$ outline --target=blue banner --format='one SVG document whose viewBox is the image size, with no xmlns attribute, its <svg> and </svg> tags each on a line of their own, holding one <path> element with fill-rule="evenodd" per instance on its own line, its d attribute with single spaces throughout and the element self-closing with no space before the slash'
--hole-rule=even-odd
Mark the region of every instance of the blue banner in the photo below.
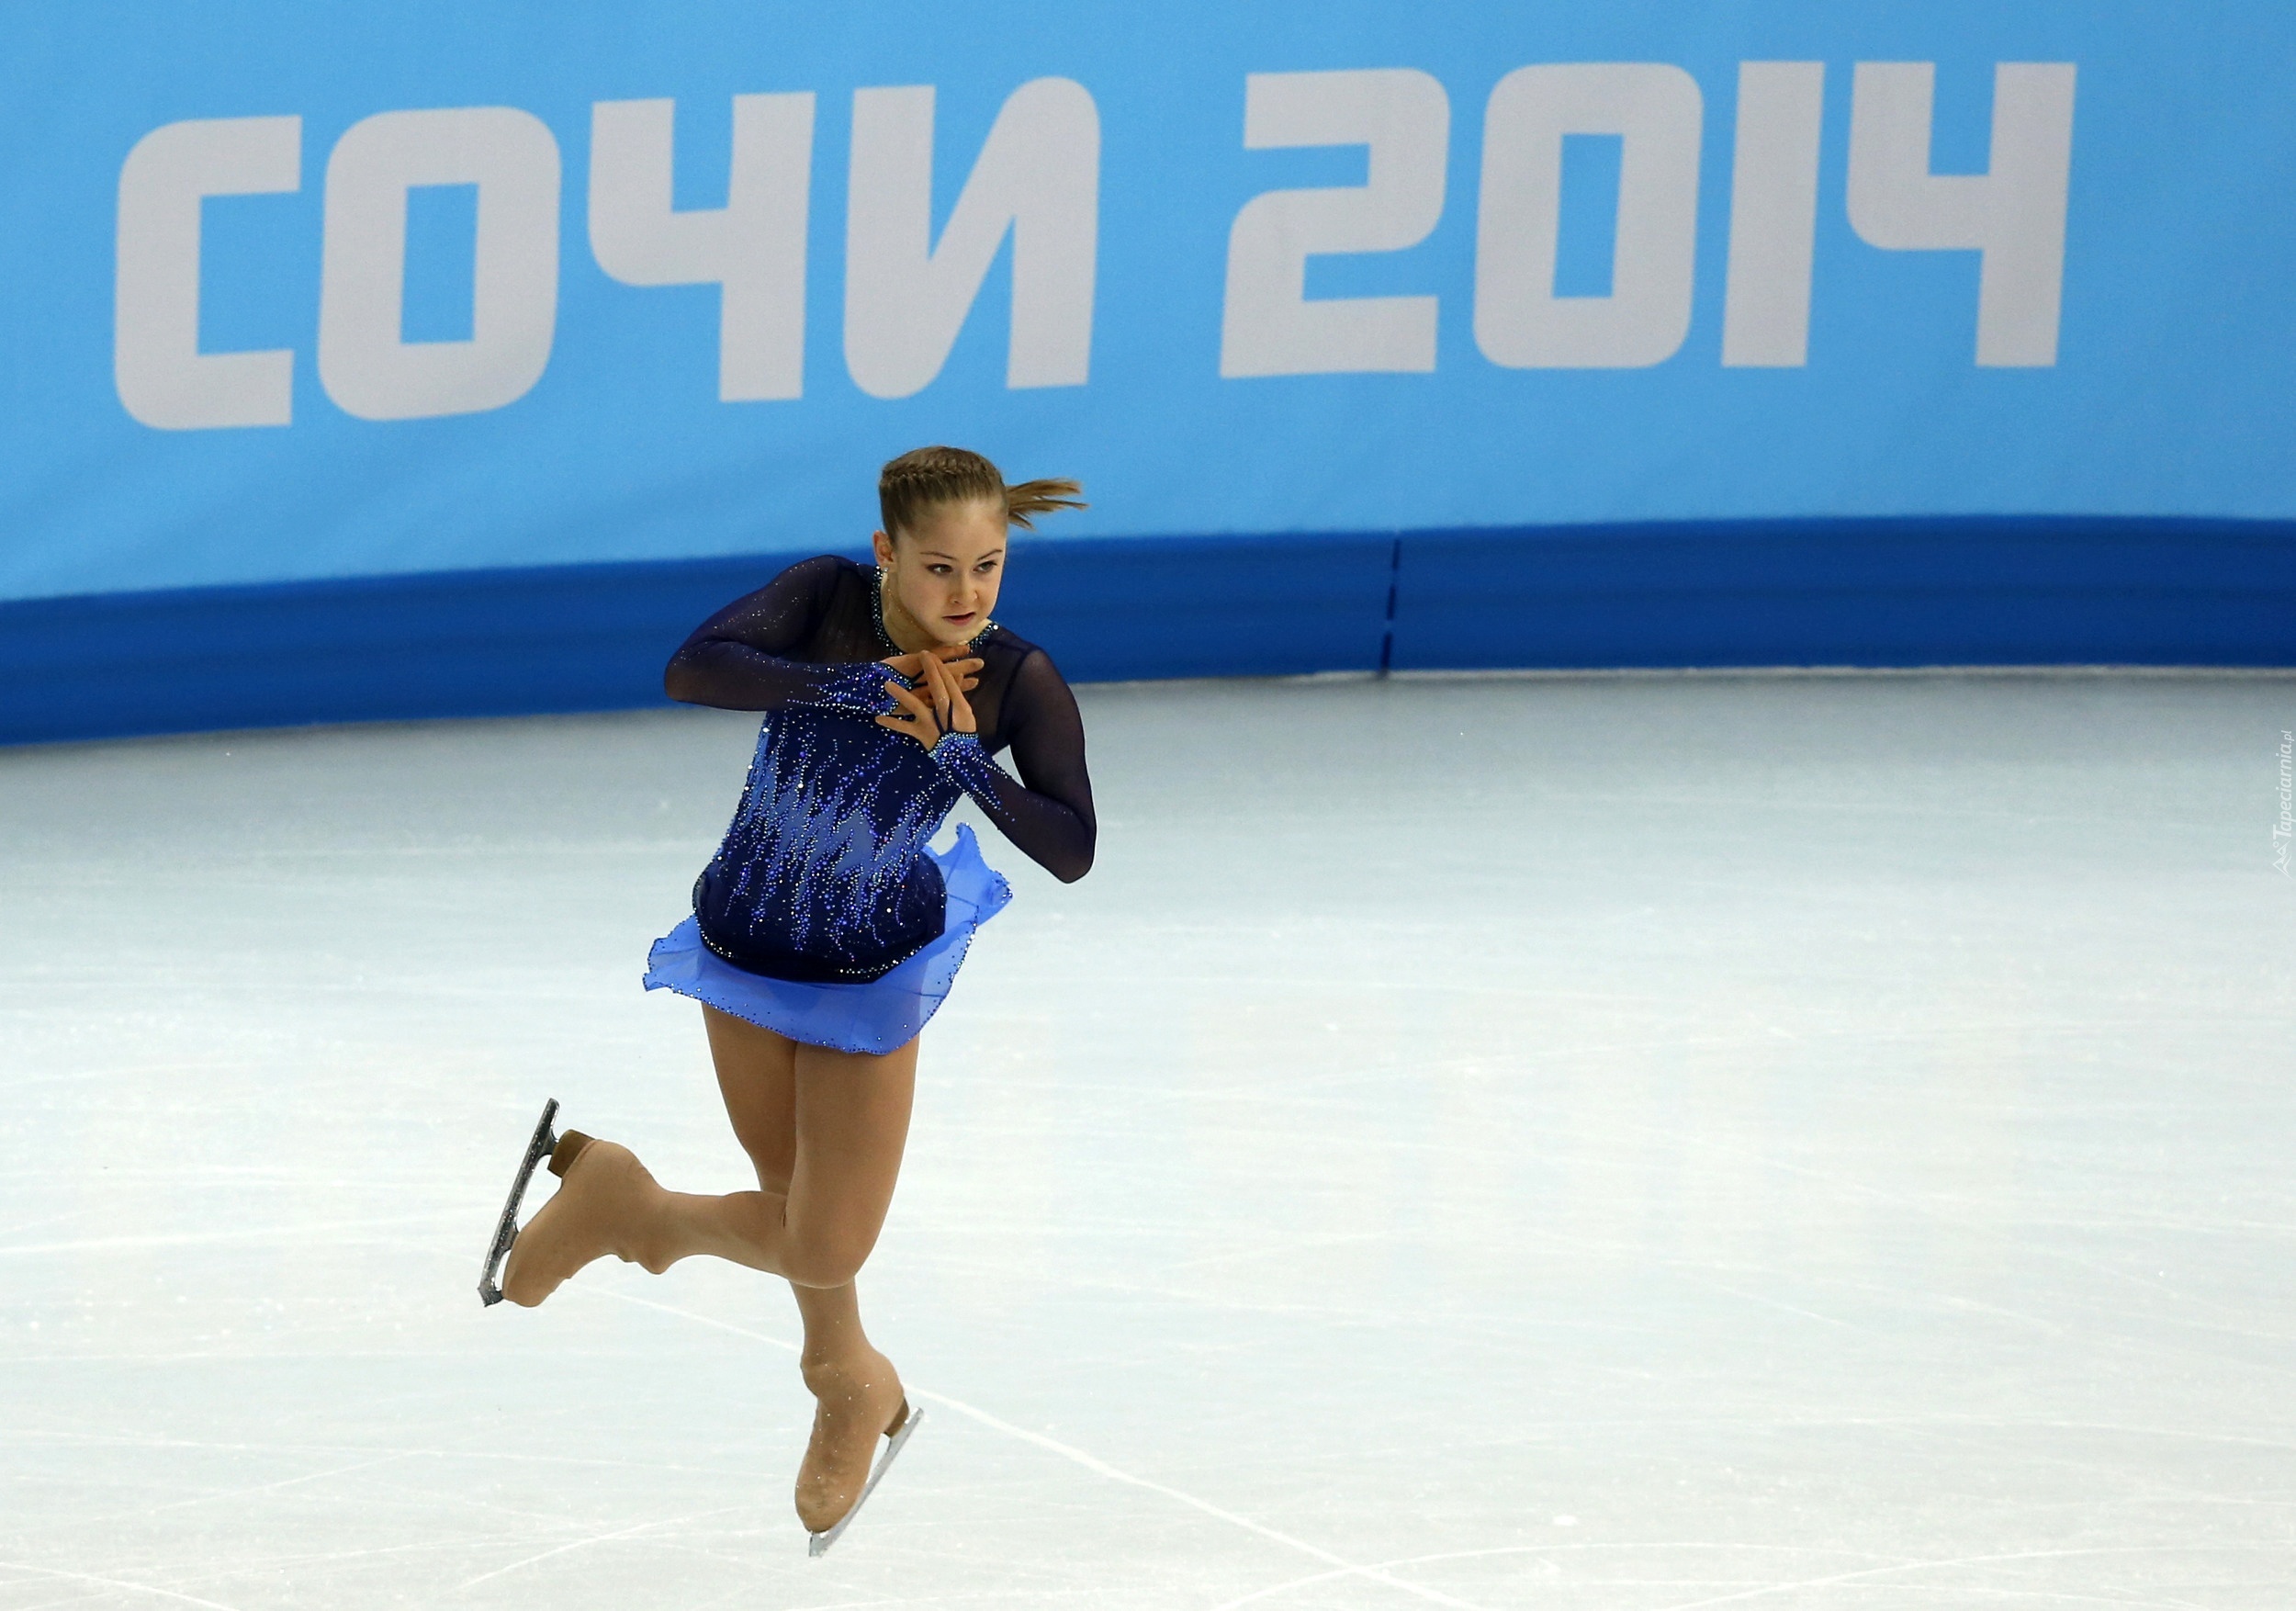
<svg viewBox="0 0 2296 1611">
<path fill-rule="evenodd" d="M 1973 515 L 2295 518 L 2296 11 L 2256 2 L 2165 7 L 1851 3 L 1081 7 L 1043 4 L 689 5 L 646 9 L 406 2 L 384 7 L 24 0 L 0 60 L 0 599 L 850 547 L 872 526 L 875 465 L 929 440 L 976 445 L 1019 476 L 1076 475 L 1095 506 L 1063 528 L 1081 537 Z"/>
</svg>

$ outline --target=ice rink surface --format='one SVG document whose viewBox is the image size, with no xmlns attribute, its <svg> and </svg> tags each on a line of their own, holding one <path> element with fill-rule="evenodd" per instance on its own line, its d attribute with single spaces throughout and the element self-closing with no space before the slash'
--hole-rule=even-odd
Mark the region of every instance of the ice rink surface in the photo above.
<svg viewBox="0 0 2296 1611">
<path fill-rule="evenodd" d="M 1142 685 L 1084 689 L 1103 826 L 1098 869 L 1064 888 L 985 832 L 1019 898 L 985 933 L 926 1044 L 909 1162 L 862 1296 L 929 1422 L 834 1553 L 811 1562 L 789 1496 L 808 1422 L 786 1289 L 732 1266 L 592 1267 L 539 1311 L 482 1310 L 473 1290 L 490 1222 L 544 1097 L 687 1190 L 746 1188 L 691 1003 L 636 984 L 734 805 L 755 720 L 697 711 L 219 736 L 0 753 L 0 1611 L 56 1607 L 1176 1608 L 1515 1607 L 1579 1611 L 2158 1607 L 2288 1611 L 2296 1595 L 2296 887 L 2271 865 L 2281 729 L 2296 727 L 2296 680 L 2266 676 L 1530 677 Z"/>
</svg>

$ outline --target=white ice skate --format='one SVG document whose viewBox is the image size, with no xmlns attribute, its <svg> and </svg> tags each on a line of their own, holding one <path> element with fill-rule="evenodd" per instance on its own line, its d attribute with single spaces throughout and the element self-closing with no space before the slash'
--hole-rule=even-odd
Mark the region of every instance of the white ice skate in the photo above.
<svg viewBox="0 0 2296 1611">
<path fill-rule="evenodd" d="M 858 1515 L 922 1419 L 922 1410 L 905 1403 L 905 1414 L 895 1426 L 886 1434 L 888 1441 L 854 1505 L 834 1526 L 821 1532 L 809 1533 L 809 1558 L 817 1558 L 826 1554 Z"/>
<path fill-rule="evenodd" d="M 515 1216 L 535 1169 L 556 1148 L 558 1139 L 552 1127 L 560 1104 L 553 1098 L 546 1103 L 519 1166 L 487 1253 L 478 1290 L 484 1306 L 491 1306 L 504 1300 L 496 1278 L 519 1232 Z"/>
</svg>

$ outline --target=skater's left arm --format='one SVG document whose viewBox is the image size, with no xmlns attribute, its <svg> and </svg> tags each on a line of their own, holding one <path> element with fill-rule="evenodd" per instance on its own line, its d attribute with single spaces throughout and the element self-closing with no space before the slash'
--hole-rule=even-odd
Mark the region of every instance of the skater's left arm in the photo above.
<svg viewBox="0 0 2296 1611">
<path fill-rule="evenodd" d="M 1018 670 L 1001 707 L 1019 780 L 997 764 L 980 741 L 974 715 L 954 675 L 938 665 L 928 665 L 926 685 L 916 693 L 892 691 L 903 712 L 877 717 L 880 724 L 917 738 L 940 767 L 974 798 L 1010 841 L 1064 882 L 1075 882 L 1091 869 L 1097 829 L 1085 757 L 1083 725 L 1073 694 L 1044 651 L 1034 648 Z"/>
</svg>

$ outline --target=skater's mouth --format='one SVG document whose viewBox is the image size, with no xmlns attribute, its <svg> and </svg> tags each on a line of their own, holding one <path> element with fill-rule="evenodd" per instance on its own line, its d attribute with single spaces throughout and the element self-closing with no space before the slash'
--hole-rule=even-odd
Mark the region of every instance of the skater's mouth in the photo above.
<svg viewBox="0 0 2296 1611">
<path fill-rule="evenodd" d="M 968 625 L 977 618 L 978 612 L 964 612 L 964 613 L 944 615 L 943 619 L 952 626 L 961 626 Z"/>
</svg>

